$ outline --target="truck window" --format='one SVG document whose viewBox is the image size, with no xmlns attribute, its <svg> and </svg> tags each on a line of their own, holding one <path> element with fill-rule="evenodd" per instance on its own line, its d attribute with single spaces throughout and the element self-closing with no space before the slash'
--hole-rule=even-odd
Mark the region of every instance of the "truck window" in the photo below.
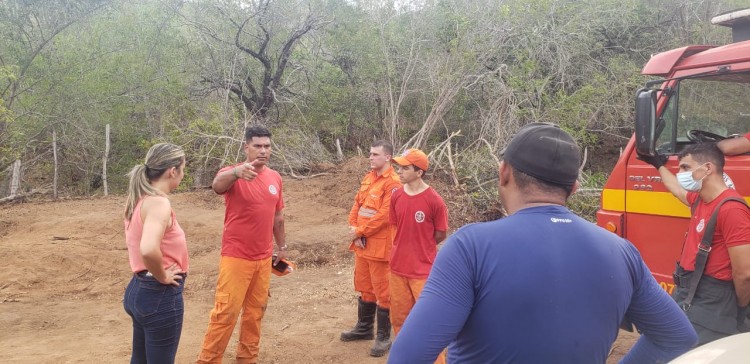
<svg viewBox="0 0 750 364">
<path fill-rule="evenodd" d="M 750 131 L 750 73 L 736 73 L 714 76 L 681 80 L 676 88 L 677 92 L 673 94 L 662 114 L 662 118 L 666 124 L 664 129 L 657 140 L 660 152 L 669 154 L 678 153 L 687 145 L 697 142 L 695 135 L 689 136 L 690 131 L 701 131 L 709 135 L 714 134 L 721 137 L 727 137 L 735 135 L 743 135 Z M 676 133 L 672 132 L 676 127 Z"/>
<path fill-rule="evenodd" d="M 658 136 L 656 144 L 659 152 L 665 154 L 672 154 L 677 153 L 674 142 L 675 140 L 673 133 L 677 119 L 676 113 L 677 111 L 678 98 L 676 93 L 670 98 L 661 118 L 665 125 L 665 126 L 660 135 Z"/>
</svg>

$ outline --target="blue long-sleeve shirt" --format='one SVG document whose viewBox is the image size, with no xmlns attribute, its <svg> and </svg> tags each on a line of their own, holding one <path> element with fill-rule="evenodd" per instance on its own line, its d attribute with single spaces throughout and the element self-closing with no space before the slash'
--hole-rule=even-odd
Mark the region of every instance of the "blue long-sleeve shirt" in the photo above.
<svg viewBox="0 0 750 364">
<path fill-rule="evenodd" d="M 618 332 L 618 327 L 626 316 L 643 334 L 622 363 L 648 363 L 665 362 L 690 349 L 697 341 L 697 335 L 685 315 L 654 279 L 634 246 L 625 240 L 580 218 L 563 207 L 554 205 L 523 209 L 504 219 L 466 226 L 451 236 L 439 253 L 423 291 L 395 341 L 389 357 L 388 363 L 432 363 L 444 347 L 448 346 L 448 363 L 604 363 Z"/>
</svg>

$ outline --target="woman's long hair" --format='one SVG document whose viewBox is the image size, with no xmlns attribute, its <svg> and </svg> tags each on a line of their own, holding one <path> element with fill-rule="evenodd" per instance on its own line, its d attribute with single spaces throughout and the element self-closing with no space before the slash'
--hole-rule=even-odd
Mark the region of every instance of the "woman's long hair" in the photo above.
<svg viewBox="0 0 750 364">
<path fill-rule="evenodd" d="M 179 168 L 182 163 L 185 159 L 185 153 L 179 146 L 169 143 L 160 143 L 152 146 L 147 153 L 144 163 L 135 166 L 127 175 L 129 178 L 129 183 L 125 208 L 125 217 L 127 221 L 130 221 L 137 203 L 144 195 L 156 195 L 161 194 L 150 183 L 159 178 L 168 170 L 173 167 Z"/>
</svg>

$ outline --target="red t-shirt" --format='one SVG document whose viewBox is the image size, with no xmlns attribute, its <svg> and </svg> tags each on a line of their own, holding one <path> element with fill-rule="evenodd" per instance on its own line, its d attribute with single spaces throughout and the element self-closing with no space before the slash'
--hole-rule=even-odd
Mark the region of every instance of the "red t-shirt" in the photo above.
<svg viewBox="0 0 750 364">
<path fill-rule="evenodd" d="M 273 251 L 273 228 L 275 212 L 283 210 L 282 180 L 280 174 L 266 166 L 252 181 L 238 179 L 224 194 L 226 209 L 221 252 L 222 256 L 226 256 L 251 260 L 258 260 L 270 257 Z M 220 170 L 217 174 L 229 170 L 235 166 L 229 166 Z"/>
<path fill-rule="evenodd" d="M 425 191 L 413 196 L 408 195 L 402 187 L 393 192 L 390 208 L 389 221 L 392 225 L 396 225 L 396 232 L 391 253 L 390 267 L 392 272 L 404 277 L 421 279 L 427 278 L 437 253 L 437 244 L 434 238 L 435 231 L 448 231 L 448 217 L 447 208 L 443 200 L 432 187 L 428 187 Z"/>
<path fill-rule="evenodd" d="M 704 274 L 721 280 L 728 281 L 733 280 L 728 248 L 738 246 L 750 244 L 750 212 L 748 208 L 737 202 L 730 201 L 722 205 L 717 221 L 711 250 L 708 257 Z M 710 203 L 700 202 L 690 220 L 689 229 L 680 261 L 680 265 L 686 270 L 691 271 L 695 270 L 695 260 L 699 244 L 703 236 L 703 232 L 718 204 L 727 197 L 742 197 L 734 189 L 727 189 Z M 688 192 L 687 200 L 691 207 L 699 196 L 697 192 Z"/>
</svg>

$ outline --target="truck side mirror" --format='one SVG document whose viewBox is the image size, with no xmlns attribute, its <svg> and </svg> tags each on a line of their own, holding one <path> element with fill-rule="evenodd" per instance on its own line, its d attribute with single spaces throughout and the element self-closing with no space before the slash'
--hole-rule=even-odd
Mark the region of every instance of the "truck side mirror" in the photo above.
<svg viewBox="0 0 750 364">
<path fill-rule="evenodd" d="M 652 156 L 656 156 L 656 149 L 655 145 L 656 141 L 656 90 L 641 89 L 637 93 L 636 99 L 635 122 L 636 150 L 638 154 Z"/>
</svg>

